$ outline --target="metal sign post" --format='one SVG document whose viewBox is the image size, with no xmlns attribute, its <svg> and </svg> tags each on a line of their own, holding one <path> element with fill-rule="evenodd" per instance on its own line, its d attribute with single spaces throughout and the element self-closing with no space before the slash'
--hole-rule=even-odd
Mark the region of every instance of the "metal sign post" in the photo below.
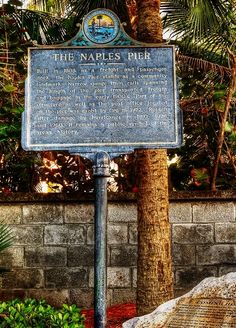
<svg viewBox="0 0 236 328">
<path fill-rule="evenodd" d="M 94 285 L 94 305 L 95 309 L 94 322 L 96 328 L 102 328 L 106 327 L 106 309 L 107 287 L 107 217 L 107 180 L 110 175 L 110 159 L 108 154 L 104 152 L 100 152 L 96 154 L 93 168 L 93 172 L 95 179 L 95 188 L 96 192 L 95 205 L 95 255 L 94 268 L 95 272 Z"/>
<path fill-rule="evenodd" d="M 106 266 L 107 210 L 107 180 L 110 175 L 110 159 L 133 151 L 138 148 L 178 148 L 182 143 L 182 117 L 178 105 L 178 96 L 175 69 L 175 50 L 173 46 L 141 43 L 129 37 L 124 30 L 117 16 L 109 10 L 105 9 L 92 10 L 84 19 L 81 28 L 74 38 L 61 45 L 29 48 L 28 59 L 28 77 L 26 81 L 25 108 L 22 118 L 22 147 L 26 150 L 32 151 L 59 150 L 68 150 L 71 154 L 84 156 L 92 160 L 96 187 L 95 220 L 95 328 L 106 328 L 106 306 L 107 270 Z"/>
</svg>

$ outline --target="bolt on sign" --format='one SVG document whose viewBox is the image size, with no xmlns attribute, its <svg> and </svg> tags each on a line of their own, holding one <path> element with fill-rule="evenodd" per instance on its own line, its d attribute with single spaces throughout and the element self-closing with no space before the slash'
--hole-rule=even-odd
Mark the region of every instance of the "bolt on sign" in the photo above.
<svg viewBox="0 0 236 328">
<path fill-rule="evenodd" d="M 100 9 L 87 15 L 79 32 L 73 39 L 63 45 L 29 48 L 28 57 L 28 76 L 26 84 L 26 102 L 23 117 L 22 142 L 23 148 L 27 150 L 66 150 L 88 155 L 102 150 L 112 154 L 127 153 L 136 148 L 175 148 L 180 146 L 182 142 L 182 127 L 181 116 L 177 101 L 177 90 L 175 70 L 175 50 L 173 46 L 143 44 L 132 39 L 126 34 L 116 15 L 112 11 Z"/>
</svg>

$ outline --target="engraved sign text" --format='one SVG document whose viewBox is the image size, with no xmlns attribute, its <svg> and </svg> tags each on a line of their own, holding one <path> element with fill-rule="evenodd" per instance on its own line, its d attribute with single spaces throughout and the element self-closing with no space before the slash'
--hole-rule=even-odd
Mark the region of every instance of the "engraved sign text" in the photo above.
<svg viewBox="0 0 236 328">
<path fill-rule="evenodd" d="M 180 115 L 177 104 L 174 49 L 171 45 L 164 47 L 146 47 L 82 48 L 78 47 L 62 48 L 30 48 L 29 53 L 29 71 L 27 83 L 26 109 L 23 118 L 23 147 L 28 150 L 67 149 L 80 148 L 86 152 L 89 146 L 92 151 L 99 147 L 115 151 L 139 148 L 172 148 L 177 147 L 181 144 Z"/>
</svg>

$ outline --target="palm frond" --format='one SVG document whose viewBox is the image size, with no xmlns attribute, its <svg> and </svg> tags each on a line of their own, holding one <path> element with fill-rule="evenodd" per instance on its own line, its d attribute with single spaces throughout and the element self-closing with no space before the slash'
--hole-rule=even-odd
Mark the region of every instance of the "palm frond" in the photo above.
<svg viewBox="0 0 236 328">
<path fill-rule="evenodd" d="M 16 8 L 9 4 L 2 6 L 0 4 L 0 11 L 2 7 L 2 14 L 0 17 L 0 27 L 4 30 L 8 29 L 10 34 L 15 36 L 18 35 L 19 39 L 25 42 L 34 40 L 40 44 L 51 44 L 61 42 L 64 40 L 66 34 L 66 30 L 62 23 L 62 19 L 59 19 L 52 15 L 53 14 L 43 12 Z M 0 44 L 2 38 L 5 39 L 5 32 L 0 37 Z"/>
<path fill-rule="evenodd" d="M 40 11 L 49 12 L 58 15 L 58 17 L 63 17 L 65 14 L 65 12 L 68 0 L 58 0 L 48 1 L 40 0 L 34 1 L 36 0 L 30 0 L 32 1 L 28 1 L 27 8 L 36 11 Z"/>
<path fill-rule="evenodd" d="M 24 36 L 26 40 L 34 40 L 41 44 L 52 44 L 60 42 L 64 40 L 66 34 L 66 30 L 62 24 L 62 20 L 55 17 L 51 14 L 37 11 L 22 9 L 18 9 L 12 14 L 17 23 L 18 30 L 24 31 L 21 32 Z"/>
<path fill-rule="evenodd" d="M 3 223 L 0 223 L 0 251 L 2 251 L 7 248 L 11 246 L 14 239 L 14 237 L 12 231 L 10 227 Z"/>
<path fill-rule="evenodd" d="M 164 29 L 168 30 L 172 39 L 174 38 L 178 40 L 184 50 L 191 51 L 192 45 L 198 53 L 207 52 L 213 54 L 206 59 L 210 60 L 218 60 L 219 63 L 225 64 L 227 57 L 227 48 L 235 47 L 234 43 L 236 38 L 235 11 L 235 6 L 232 0 L 227 1 L 219 0 L 202 0 L 197 2 L 193 0 L 171 0 L 162 2 L 163 17 Z"/>
<path fill-rule="evenodd" d="M 177 54 L 177 62 L 182 65 L 185 64 L 192 67 L 192 68 L 206 72 L 210 71 L 213 72 L 220 74 L 222 76 L 230 76 L 231 74 L 231 69 L 227 67 L 205 60 L 199 58 L 188 56 L 181 54 Z"/>
</svg>

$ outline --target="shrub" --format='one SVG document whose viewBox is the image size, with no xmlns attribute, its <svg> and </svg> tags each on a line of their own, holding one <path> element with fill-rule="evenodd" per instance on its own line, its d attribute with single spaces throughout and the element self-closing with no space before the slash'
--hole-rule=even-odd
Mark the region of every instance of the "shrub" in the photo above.
<svg viewBox="0 0 236 328">
<path fill-rule="evenodd" d="M 60 309 L 56 309 L 49 305 L 43 300 L 27 299 L 24 302 L 18 299 L 14 299 L 16 300 L 0 303 L 0 327 L 34 328 L 49 328 L 53 327 L 64 328 L 84 328 L 84 317 L 81 313 L 80 309 L 75 305 L 70 306 L 65 304 Z"/>
</svg>

